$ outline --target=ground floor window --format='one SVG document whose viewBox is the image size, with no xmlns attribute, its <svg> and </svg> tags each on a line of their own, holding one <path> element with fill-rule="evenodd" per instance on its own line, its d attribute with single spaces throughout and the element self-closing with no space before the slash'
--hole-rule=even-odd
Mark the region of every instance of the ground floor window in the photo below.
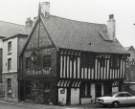
<svg viewBox="0 0 135 109">
<path fill-rule="evenodd" d="M 81 84 L 81 97 L 91 97 L 91 85 L 92 84 L 85 82 Z"/>
<path fill-rule="evenodd" d="M 7 81 L 7 95 L 8 97 L 12 97 L 12 82 L 11 78 L 8 78 Z"/>
</svg>

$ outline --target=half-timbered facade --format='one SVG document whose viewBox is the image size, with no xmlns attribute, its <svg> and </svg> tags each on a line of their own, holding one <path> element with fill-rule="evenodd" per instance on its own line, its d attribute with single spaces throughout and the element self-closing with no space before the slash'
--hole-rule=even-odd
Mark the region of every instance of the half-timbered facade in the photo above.
<svg viewBox="0 0 135 109">
<path fill-rule="evenodd" d="M 99 96 L 111 94 L 114 92 L 119 91 L 125 75 L 126 58 L 128 54 L 118 41 L 115 36 L 115 21 L 113 15 L 110 15 L 108 25 L 102 24 L 97 24 L 85 22 L 76 21 L 63 18 L 55 16 L 49 14 L 49 3 L 45 2 L 40 5 L 39 12 L 39 16 L 37 21 L 29 37 L 21 55 L 20 60 L 21 58 L 20 68 L 21 72 L 19 75 L 20 99 L 25 100 L 31 100 L 39 103 L 46 103 L 77 104 L 81 104 L 90 103 L 95 100 L 95 98 Z M 45 10 L 43 9 L 45 5 Z"/>
</svg>

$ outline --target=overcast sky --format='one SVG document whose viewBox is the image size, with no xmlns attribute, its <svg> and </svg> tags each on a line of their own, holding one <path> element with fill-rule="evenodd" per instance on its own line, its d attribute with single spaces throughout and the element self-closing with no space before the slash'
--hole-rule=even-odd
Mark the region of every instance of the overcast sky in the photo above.
<svg viewBox="0 0 135 109">
<path fill-rule="evenodd" d="M 133 25 L 135 22 L 135 0 L 50 0 L 51 6 L 50 12 L 51 14 L 63 17 L 81 21 L 85 21 L 95 23 L 102 23 L 106 24 L 106 22 L 108 19 L 108 15 L 113 13 L 115 17 L 116 23 L 116 36 L 121 43 L 125 46 L 135 45 L 135 26 Z M 38 9 L 38 5 L 39 1 L 50 1 L 48 0 L 0 0 L 0 20 L 7 21 L 20 24 L 24 24 L 27 17 L 31 17 L 32 18 L 35 16 L 37 16 Z"/>
</svg>

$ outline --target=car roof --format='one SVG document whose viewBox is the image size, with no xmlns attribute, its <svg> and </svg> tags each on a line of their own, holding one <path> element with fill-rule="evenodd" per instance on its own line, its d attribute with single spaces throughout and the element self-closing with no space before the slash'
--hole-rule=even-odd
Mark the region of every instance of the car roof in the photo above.
<svg viewBox="0 0 135 109">
<path fill-rule="evenodd" d="M 123 92 L 125 91 L 121 92 L 118 92 L 114 93 L 114 96 L 120 94 L 128 94 L 126 93 L 131 94 L 128 92 Z"/>
</svg>

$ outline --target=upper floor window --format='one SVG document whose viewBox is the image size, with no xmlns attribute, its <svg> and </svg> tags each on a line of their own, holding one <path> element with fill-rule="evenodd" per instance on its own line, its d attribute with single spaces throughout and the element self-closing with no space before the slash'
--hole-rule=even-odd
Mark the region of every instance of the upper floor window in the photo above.
<svg viewBox="0 0 135 109">
<path fill-rule="evenodd" d="M 31 62 L 31 61 L 30 57 L 27 57 L 26 60 L 26 69 L 30 68 Z"/>
<path fill-rule="evenodd" d="M 101 67 L 105 67 L 105 58 L 103 56 L 99 59 L 100 65 Z"/>
<path fill-rule="evenodd" d="M 90 67 L 90 68 L 94 67 L 95 63 L 95 56 L 91 54 L 85 53 L 87 54 L 83 54 L 81 57 L 81 66 L 84 67 Z"/>
<path fill-rule="evenodd" d="M 10 54 L 12 49 L 12 42 L 10 42 L 12 41 L 8 42 L 8 54 Z"/>
<path fill-rule="evenodd" d="M 12 65 L 11 67 L 11 61 L 12 61 L 10 57 L 8 60 L 8 70 L 11 70 Z"/>
<path fill-rule="evenodd" d="M 113 55 L 115 56 L 111 56 L 110 61 L 110 67 L 113 68 L 119 68 L 120 66 L 120 58 L 121 57 L 117 56 Z"/>
<path fill-rule="evenodd" d="M 51 56 L 49 55 L 45 55 L 43 58 L 43 67 L 51 67 Z"/>
</svg>

